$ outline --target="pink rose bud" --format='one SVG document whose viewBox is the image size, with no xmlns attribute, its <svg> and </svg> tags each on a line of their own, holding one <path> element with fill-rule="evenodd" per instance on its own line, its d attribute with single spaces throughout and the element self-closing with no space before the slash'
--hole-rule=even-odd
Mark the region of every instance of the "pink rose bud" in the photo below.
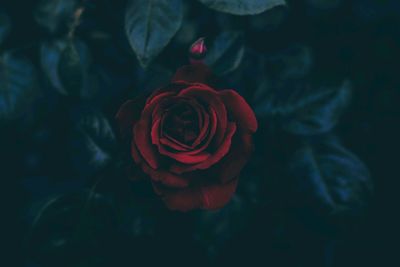
<svg viewBox="0 0 400 267">
<path fill-rule="evenodd" d="M 205 44 L 205 38 L 201 37 L 203 38 L 200 38 L 192 44 L 189 51 L 190 57 L 190 61 L 192 64 L 201 63 L 202 63 L 204 58 L 205 58 L 207 52 L 207 48 Z"/>
</svg>

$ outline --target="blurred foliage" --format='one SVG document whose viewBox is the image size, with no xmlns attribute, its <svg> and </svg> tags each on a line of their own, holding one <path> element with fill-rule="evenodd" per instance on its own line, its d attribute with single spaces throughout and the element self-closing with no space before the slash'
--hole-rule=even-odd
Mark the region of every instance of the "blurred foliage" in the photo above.
<svg viewBox="0 0 400 267">
<path fill-rule="evenodd" d="M 0 119 L 12 119 L 18 116 L 25 109 L 31 105 L 32 99 L 35 95 L 37 91 L 37 84 L 35 68 L 29 60 L 17 56 L 11 52 L 4 52 L 0 58 L 0 84 L 1 88 L 0 109 Z"/>
</svg>

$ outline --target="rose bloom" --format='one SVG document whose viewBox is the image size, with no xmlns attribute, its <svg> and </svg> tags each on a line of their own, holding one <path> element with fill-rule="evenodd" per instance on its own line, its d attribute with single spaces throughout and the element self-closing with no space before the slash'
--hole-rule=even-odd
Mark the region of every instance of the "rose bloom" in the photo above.
<svg viewBox="0 0 400 267">
<path fill-rule="evenodd" d="M 162 197 L 168 208 L 175 210 L 186 211 L 194 209 L 217 209 L 222 207 L 230 200 L 236 189 L 240 172 L 248 160 L 253 150 L 252 135 L 257 129 L 257 122 L 253 111 L 243 98 L 233 90 L 217 90 L 210 85 L 212 76 L 210 71 L 204 64 L 193 64 L 179 69 L 168 85 L 155 91 L 144 104 L 137 100 L 130 100 L 122 105 L 116 116 L 122 134 L 131 138 L 131 154 L 134 161 L 151 181 L 155 192 Z"/>
</svg>

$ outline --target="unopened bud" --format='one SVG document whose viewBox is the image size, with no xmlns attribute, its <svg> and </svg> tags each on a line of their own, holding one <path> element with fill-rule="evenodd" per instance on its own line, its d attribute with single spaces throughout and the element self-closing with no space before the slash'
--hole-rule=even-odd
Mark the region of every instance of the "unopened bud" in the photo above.
<svg viewBox="0 0 400 267">
<path fill-rule="evenodd" d="M 190 62 L 193 63 L 201 63 L 205 57 L 207 52 L 207 49 L 205 43 L 205 38 L 201 38 L 194 42 L 190 48 L 189 52 L 190 56 Z"/>
</svg>

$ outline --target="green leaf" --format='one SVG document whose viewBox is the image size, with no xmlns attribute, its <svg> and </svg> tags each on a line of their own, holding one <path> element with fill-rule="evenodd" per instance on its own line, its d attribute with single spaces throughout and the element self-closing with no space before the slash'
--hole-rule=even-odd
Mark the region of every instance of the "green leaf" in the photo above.
<svg viewBox="0 0 400 267">
<path fill-rule="evenodd" d="M 60 30 L 66 31 L 70 25 L 73 20 L 74 13 L 78 7 L 78 0 L 41 0 L 38 4 L 34 12 L 34 17 L 37 23 L 43 27 L 51 33 L 54 33 Z"/>
<path fill-rule="evenodd" d="M 115 155 L 117 150 L 117 146 L 116 137 L 112 126 L 109 121 L 101 112 L 94 108 L 86 106 L 78 107 L 71 112 L 71 117 L 75 124 L 70 141 L 70 151 L 71 159 L 78 172 L 84 176 L 88 177 L 107 165 Z"/>
<path fill-rule="evenodd" d="M 211 67 L 216 74 L 221 75 L 228 73 L 236 69 L 240 64 L 243 58 L 244 53 L 245 49 L 244 46 L 243 35 L 239 32 L 224 32 L 217 36 L 206 57 L 205 61 L 207 65 Z"/>
<path fill-rule="evenodd" d="M 164 48 L 179 29 L 181 25 L 183 15 L 182 0 L 131 0 L 128 4 L 125 16 L 125 31 L 131 46 L 136 54 L 140 64 L 144 67 L 148 66 L 151 62 Z"/>
<path fill-rule="evenodd" d="M 280 52 L 276 53 L 267 57 L 265 62 L 266 72 L 273 79 L 278 79 L 282 82 L 295 79 L 301 79 L 309 75 L 312 70 L 315 61 L 312 49 L 310 47 L 303 45 L 294 45 Z"/>
<path fill-rule="evenodd" d="M 33 260 L 41 266 L 53 266 L 58 265 L 62 262 L 61 266 L 78 266 L 79 263 L 92 257 L 100 258 L 98 253 L 104 249 L 107 250 L 108 236 L 116 228 L 116 214 L 112 201 L 104 196 L 95 192 L 93 188 L 90 192 L 82 192 L 57 196 L 49 199 L 41 205 L 31 207 L 30 214 L 32 218 L 32 222 L 30 231 L 27 237 L 27 247 L 29 255 Z"/>
<path fill-rule="evenodd" d="M 260 117 L 266 117 L 270 119 L 275 119 L 279 126 L 290 133 L 302 135 L 311 135 L 325 133 L 333 129 L 336 125 L 343 112 L 350 102 L 352 93 L 350 82 L 346 80 L 337 86 L 320 86 L 308 84 L 295 79 L 281 88 L 275 84 L 266 82 L 260 87 L 263 94 L 257 94 L 257 98 L 254 104 L 255 113 Z"/>
<path fill-rule="evenodd" d="M 83 86 L 84 74 L 84 68 L 79 54 L 73 42 L 67 42 L 67 43 L 61 54 L 58 69 L 60 80 L 66 90 L 70 95 L 79 96 Z"/>
<path fill-rule="evenodd" d="M 90 65 L 91 59 L 88 47 L 82 42 L 78 40 L 71 41 L 62 39 L 49 42 L 43 42 L 40 49 L 40 59 L 43 70 L 52 86 L 61 94 L 86 98 L 92 96 L 96 89 L 96 81 Z"/>
<path fill-rule="evenodd" d="M 40 58 L 42 67 L 45 74 L 49 80 L 52 86 L 60 93 L 64 95 L 68 95 L 68 94 L 61 82 L 59 76 L 58 67 L 60 60 L 61 54 L 66 47 L 66 42 L 61 40 L 50 42 L 46 42 L 42 43 L 40 50 Z"/>
<path fill-rule="evenodd" d="M 286 5 L 286 0 L 234 0 L 236 1 L 230 0 L 197 0 L 199 1 L 208 7 L 215 10 L 236 15 L 252 15 L 261 13 L 265 11 L 273 8 L 280 5 Z"/>
<path fill-rule="evenodd" d="M 28 108 L 37 92 L 37 81 L 36 72 L 31 62 L 23 58 L 16 57 L 14 54 L 7 52 L 0 56 L 0 120 L 7 119 L 12 119 L 18 116 Z"/>
<path fill-rule="evenodd" d="M 327 136 L 317 137 L 310 140 L 304 140 L 299 148 L 293 154 L 290 159 L 287 169 L 292 185 L 288 183 L 288 188 L 292 187 L 295 191 L 293 196 L 298 206 L 314 213 L 316 212 L 321 214 L 334 215 L 343 213 L 350 214 L 360 211 L 366 207 L 367 202 L 370 198 L 372 191 L 372 185 L 369 172 L 365 165 L 358 157 L 341 145 L 336 136 L 328 135 Z"/>
</svg>

